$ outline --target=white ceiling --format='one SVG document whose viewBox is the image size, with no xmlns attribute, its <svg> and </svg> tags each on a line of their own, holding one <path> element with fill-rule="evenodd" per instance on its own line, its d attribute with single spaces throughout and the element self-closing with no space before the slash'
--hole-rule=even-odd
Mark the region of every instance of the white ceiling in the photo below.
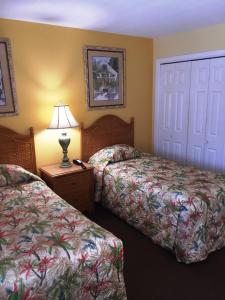
<svg viewBox="0 0 225 300">
<path fill-rule="evenodd" d="M 225 0 L 0 0 L 0 18 L 14 19 L 42 23 L 100 31 L 132 35 L 136 36 L 153 37 L 191 30 L 197 28 L 205 27 L 214 24 L 225 23 Z"/>
</svg>

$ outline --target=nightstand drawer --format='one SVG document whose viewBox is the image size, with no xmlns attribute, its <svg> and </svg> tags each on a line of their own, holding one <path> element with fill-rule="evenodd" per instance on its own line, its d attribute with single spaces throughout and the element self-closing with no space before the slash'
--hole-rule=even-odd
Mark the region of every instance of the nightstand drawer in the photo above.
<svg viewBox="0 0 225 300">
<path fill-rule="evenodd" d="M 65 200 L 74 207 L 81 211 L 87 210 L 85 209 L 93 205 L 92 200 L 90 197 L 89 192 L 81 192 L 71 195 L 71 193 L 65 193 L 67 192 L 63 193 L 59 196 Z"/>
<path fill-rule="evenodd" d="M 79 176 L 73 174 L 55 178 L 54 181 L 55 191 L 59 190 L 60 191 L 66 191 L 70 190 L 71 191 L 75 191 L 82 190 L 89 185 L 90 180 L 92 180 L 92 169 L 91 171 L 80 173 L 79 172 Z"/>
<path fill-rule="evenodd" d="M 94 194 L 94 182 L 93 167 L 85 163 L 86 169 L 82 169 L 78 166 L 74 165 L 68 168 L 60 168 L 58 164 L 51 165 L 40 168 L 41 177 L 48 185 L 53 191 L 66 201 L 79 210 L 83 212 L 87 212 L 92 213 L 94 208 L 93 198 Z"/>
<path fill-rule="evenodd" d="M 85 200 L 90 198 L 90 192 L 87 188 L 87 190 L 83 189 L 83 190 L 73 193 L 70 192 L 72 191 L 62 191 L 57 194 L 62 198 L 67 201 L 72 201 L 76 202 L 74 201 L 79 201 L 83 199 L 85 199 Z"/>
</svg>

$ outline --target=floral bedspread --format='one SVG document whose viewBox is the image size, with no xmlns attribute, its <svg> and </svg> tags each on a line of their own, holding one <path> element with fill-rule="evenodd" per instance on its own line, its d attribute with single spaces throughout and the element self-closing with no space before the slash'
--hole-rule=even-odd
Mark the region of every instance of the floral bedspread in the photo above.
<svg viewBox="0 0 225 300">
<path fill-rule="evenodd" d="M 41 179 L 17 166 L 7 165 L 0 165 L 0 299 L 19 300 L 31 300 L 58 299 L 62 300 L 111 299 L 126 299 L 126 295 L 123 277 L 123 246 L 121 241 L 104 229 L 92 222 L 49 189 Z"/>
<path fill-rule="evenodd" d="M 102 200 L 103 205 L 109 208 L 115 213 L 148 236 L 156 243 L 174 252 L 178 261 L 189 263 L 205 260 L 209 253 L 225 246 L 225 175 L 200 170 L 147 154 L 142 154 L 142 157 L 113 163 L 103 161 L 104 168 L 98 159 L 98 153 L 90 160 L 95 167 L 96 182 L 98 194 L 102 192 Z"/>
</svg>

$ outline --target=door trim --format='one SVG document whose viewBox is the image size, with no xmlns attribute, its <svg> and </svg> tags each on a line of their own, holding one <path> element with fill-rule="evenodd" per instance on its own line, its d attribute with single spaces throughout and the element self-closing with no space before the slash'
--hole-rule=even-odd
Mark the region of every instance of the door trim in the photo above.
<svg viewBox="0 0 225 300">
<path fill-rule="evenodd" d="M 202 59 L 215 58 L 222 57 L 220 56 L 225 56 L 225 49 L 221 49 L 223 50 L 218 50 L 205 52 L 201 52 L 184 55 L 176 56 L 169 57 L 156 59 L 155 66 L 155 92 L 153 112 L 154 112 L 153 119 L 153 150 L 154 154 L 157 154 L 159 145 L 158 144 L 158 129 L 159 121 L 158 123 L 159 107 L 160 85 L 160 68 L 161 64 L 170 63 L 184 62 L 186 61 Z"/>
</svg>

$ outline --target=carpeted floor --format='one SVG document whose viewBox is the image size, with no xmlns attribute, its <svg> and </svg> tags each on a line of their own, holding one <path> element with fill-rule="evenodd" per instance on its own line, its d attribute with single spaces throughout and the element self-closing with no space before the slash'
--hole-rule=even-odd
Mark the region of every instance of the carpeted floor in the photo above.
<svg viewBox="0 0 225 300">
<path fill-rule="evenodd" d="M 206 261 L 189 265 L 182 264 L 177 262 L 174 255 L 158 246 L 154 245 L 151 240 L 124 222 L 107 210 L 98 205 L 92 219 L 94 221 L 111 232 L 123 241 L 124 247 L 124 258 L 125 262 L 124 269 L 124 274 L 128 300 L 220 300 L 225 300 L 225 249 L 220 250 L 210 255 Z"/>
</svg>

